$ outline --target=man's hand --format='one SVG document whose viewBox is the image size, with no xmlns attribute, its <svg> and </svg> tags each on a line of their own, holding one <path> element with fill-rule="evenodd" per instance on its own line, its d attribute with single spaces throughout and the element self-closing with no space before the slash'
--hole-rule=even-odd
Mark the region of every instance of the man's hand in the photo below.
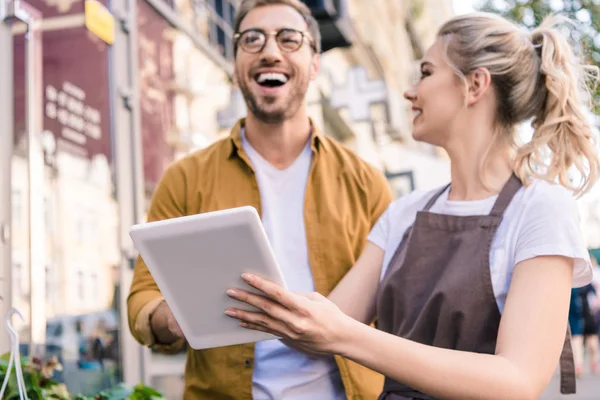
<svg viewBox="0 0 600 400">
<path fill-rule="evenodd" d="M 169 345 L 181 339 L 185 339 L 182 331 L 167 303 L 163 300 L 160 304 L 150 316 L 150 324 L 153 332 L 158 343 L 159 344 Z"/>
</svg>

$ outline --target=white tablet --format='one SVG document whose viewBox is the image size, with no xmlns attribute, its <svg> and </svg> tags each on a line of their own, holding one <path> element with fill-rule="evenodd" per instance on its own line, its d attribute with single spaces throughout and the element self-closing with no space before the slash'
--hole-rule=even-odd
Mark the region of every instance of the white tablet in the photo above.
<svg viewBox="0 0 600 400">
<path fill-rule="evenodd" d="M 257 212 L 252 206 L 230 209 L 135 225 L 130 229 L 130 236 L 176 318 L 190 346 L 195 349 L 202 349 L 274 339 L 272 335 L 242 328 L 238 321 L 223 314 L 229 306 L 248 310 L 252 308 L 227 296 L 226 290 L 233 287 L 252 290 L 241 278 L 242 273 L 249 272 L 286 286 Z"/>
</svg>

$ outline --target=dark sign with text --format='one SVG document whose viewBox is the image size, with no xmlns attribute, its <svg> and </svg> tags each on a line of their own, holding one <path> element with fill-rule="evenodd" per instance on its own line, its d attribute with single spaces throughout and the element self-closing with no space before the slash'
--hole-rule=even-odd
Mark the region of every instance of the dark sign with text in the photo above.
<svg viewBox="0 0 600 400">
<path fill-rule="evenodd" d="M 42 71 L 43 81 L 42 94 L 43 130 L 51 133 L 55 139 L 56 151 L 65 151 L 86 158 L 92 158 L 97 155 L 103 155 L 110 161 L 110 105 L 108 63 L 108 45 L 82 26 L 73 26 L 64 16 L 83 12 L 84 1 L 55 1 L 29 0 L 30 5 L 43 12 L 45 21 L 53 21 L 52 28 L 45 30 L 42 35 Z M 24 35 L 16 34 L 15 39 L 14 60 L 15 86 L 15 140 L 17 147 L 21 143 L 26 130 L 26 43 Z"/>
</svg>

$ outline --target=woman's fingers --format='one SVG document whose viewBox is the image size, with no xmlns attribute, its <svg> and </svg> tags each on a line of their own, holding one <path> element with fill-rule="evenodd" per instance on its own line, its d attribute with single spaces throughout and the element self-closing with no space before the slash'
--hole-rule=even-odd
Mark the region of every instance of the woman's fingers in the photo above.
<svg viewBox="0 0 600 400">
<path fill-rule="evenodd" d="M 293 294 L 277 284 L 256 276 L 249 274 L 243 274 L 242 277 L 247 284 L 259 290 L 278 303 L 291 310 L 297 310 L 300 306 L 300 297 Z"/>
<path fill-rule="evenodd" d="M 265 332 L 276 336 L 280 336 L 278 334 L 261 325 L 245 322 L 240 322 L 240 326 L 241 326 L 247 329 Z"/>
<path fill-rule="evenodd" d="M 225 313 L 229 317 L 237 319 L 241 321 L 241 326 L 245 327 L 245 328 L 257 330 L 273 334 L 279 337 L 289 337 L 290 332 L 286 325 L 280 321 L 262 313 L 229 308 Z"/>
<path fill-rule="evenodd" d="M 322 357 L 325 353 L 319 352 L 311 349 L 310 346 L 308 347 L 302 345 L 298 342 L 290 338 L 290 336 L 281 334 L 279 330 L 275 330 L 268 327 L 269 324 L 265 325 L 262 323 L 246 322 L 245 320 L 240 322 L 240 326 L 247 329 L 259 331 L 271 334 L 281 338 L 282 343 L 291 348 L 298 351 L 302 352 L 311 357 L 316 359 Z"/>
<path fill-rule="evenodd" d="M 290 311 L 281 305 L 272 300 L 271 299 L 242 290 L 236 289 L 228 289 L 227 294 L 232 298 L 250 305 L 262 311 L 266 314 L 280 320 L 287 320 L 289 317 Z"/>
</svg>

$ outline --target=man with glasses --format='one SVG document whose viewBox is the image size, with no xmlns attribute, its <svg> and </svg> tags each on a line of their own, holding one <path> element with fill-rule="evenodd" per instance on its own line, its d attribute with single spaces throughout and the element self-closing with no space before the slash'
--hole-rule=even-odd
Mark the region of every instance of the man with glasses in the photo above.
<svg viewBox="0 0 600 400">
<path fill-rule="evenodd" d="M 266 232 L 290 289 L 299 292 L 319 292 L 327 296 L 357 260 L 365 244 L 368 233 L 391 200 L 389 188 L 382 174 L 357 156 L 320 132 L 308 116 L 305 98 L 309 83 L 316 78 L 319 70 L 320 36 L 317 23 L 304 3 L 297 0 L 243 0 L 239 8 L 235 23 L 235 82 L 243 93 L 249 114 L 234 126 L 229 137 L 173 163 L 165 173 L 154 194 L 148 216 L 151 221 L 252 204 L 259 212 Z M 251 400 L 271 399 L 310 400 L 376 399 L 382 387 L 382 377 L 344 358 L 301 353 L 276 340 L 197 351 L 188 348 L 185 376 L 185 399 L 220 399 Z M 139 342 L 162 352 L 177 352 L 186 344 L 179 327 L 143 261 L 138 258 L 128 301 L 128 314 L 131 331 Z M 379 271 L 373 271 L 373 279 L 378 279 Z"/>
</svg>

